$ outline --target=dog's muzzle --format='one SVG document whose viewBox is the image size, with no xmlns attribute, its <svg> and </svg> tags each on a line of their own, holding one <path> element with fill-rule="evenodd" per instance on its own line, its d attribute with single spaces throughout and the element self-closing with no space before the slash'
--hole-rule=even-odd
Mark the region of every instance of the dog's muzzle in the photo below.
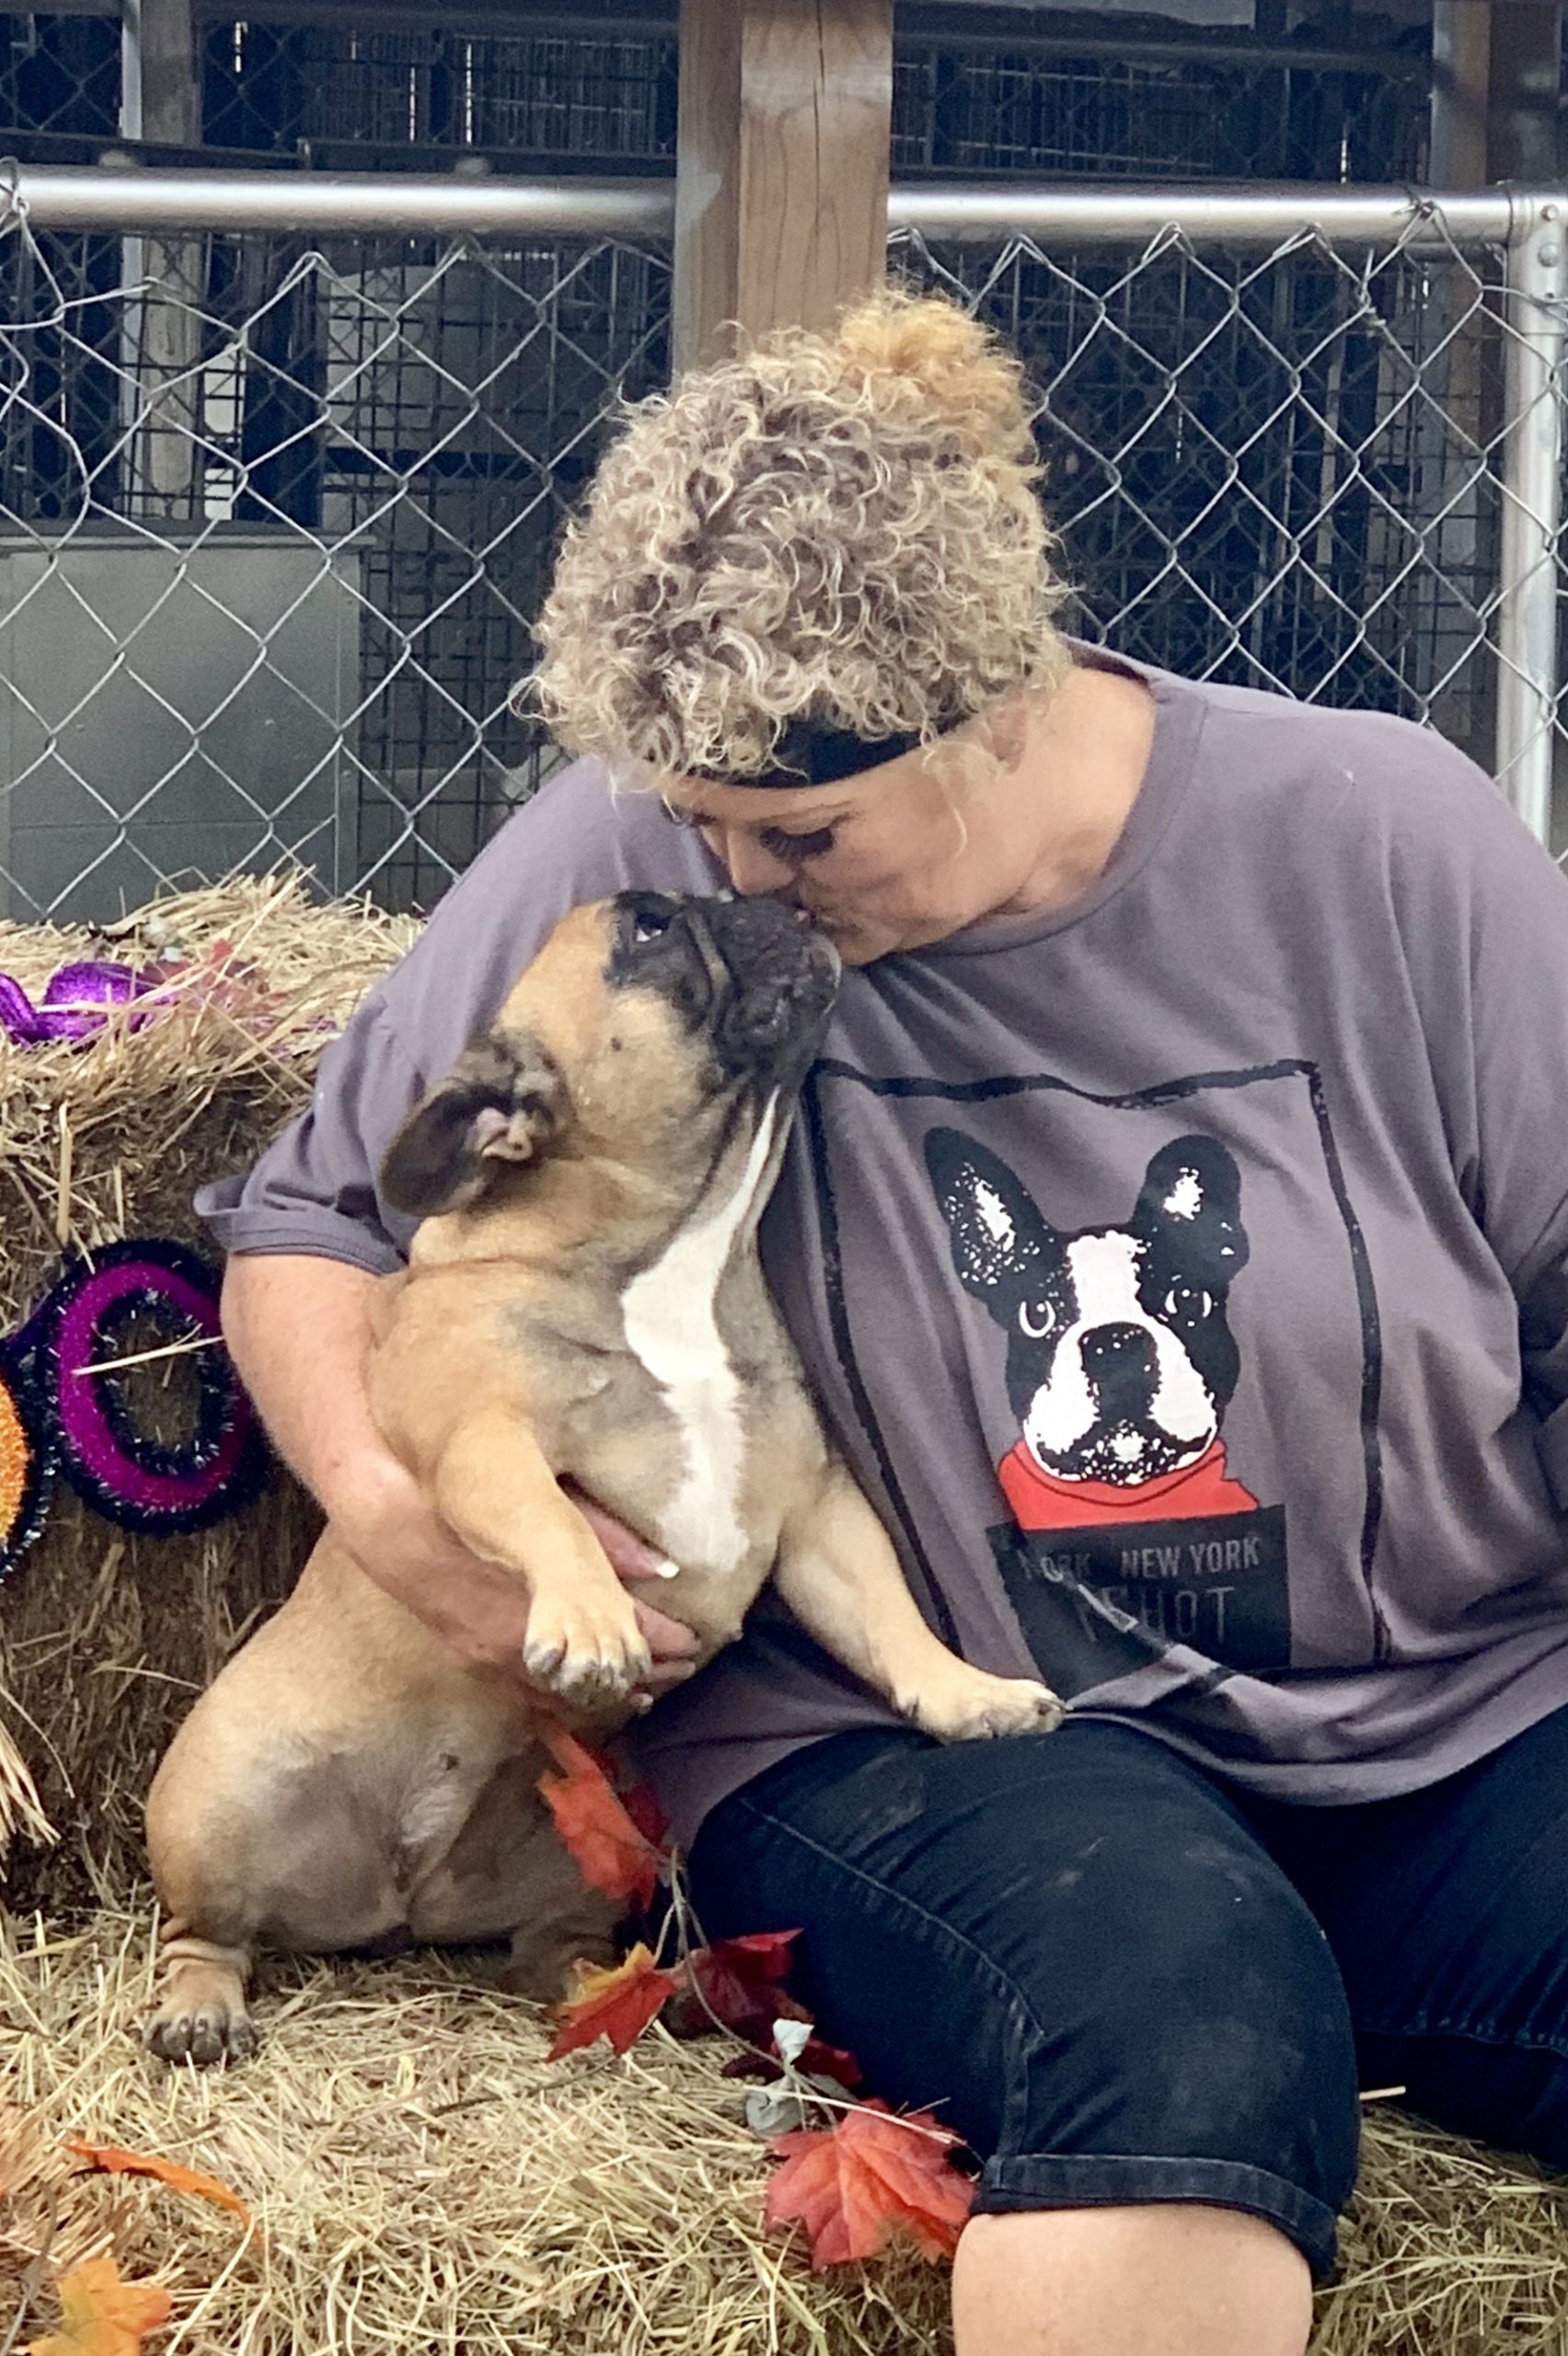
<svg viewBox="0 0 1568 2356">
<path fill-rule="evenodd" d="M 657 987 L 670 997 L 694 1030 L 704 1031 L 724 1072 L 772 1089 L 803 1077 L 836 995 L 842 966 L 836 949 L 802 913 L 777 900 L 624 894 L 622 945 L 611 967 L 613 979 Z"/>
</svg>

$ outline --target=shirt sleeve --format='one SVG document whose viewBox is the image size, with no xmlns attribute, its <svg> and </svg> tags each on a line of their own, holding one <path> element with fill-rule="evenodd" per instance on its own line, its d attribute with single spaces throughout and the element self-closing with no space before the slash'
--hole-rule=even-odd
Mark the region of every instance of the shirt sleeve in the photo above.
<svg viewBox="0 0 1568 2356">
<path fill-rule="evenodd" d="M 398 1126 L 424 1092 L 424 1081 L 398 1036 L 379 991 L 372 992 L 323 1057 L 309 1108 L 280 1134 L 248 1173 L 230 1175 L 200 1189 L 194 1207 L 226 1253 L 295 1253 L 338 1260 L 376 1276 L 390 1273 L 403 1264 L 413 1225 L 380 1202 L 377 1183 L 379 1161 Z"/>
<path fill-rule="evenodd" d="M 1545 851 L 1528 838 L 1493 874 L 1478 907 L 1473 944 L 1479 1149 L 1475 1184 L 1480 1223 L 1508 1276 L 1519 1306 L 1523 1392 L 1539 1424 L 1539 1453 L 1559 1511 L 1568 1512 L 1568 883 Z"/>
<path fill-rule="evenodd" d="M 1568 1511 L 1568 881 L 1548 851 L 1532 838 L 1482 773 L 1446 745 L 1437 746 L 1428 784 L 1433 796 L 1419 858 L 1394 863 L 1401 922 L 1460 1191 L 1518 1302 L 1522 1396 L 1538 1422 L 1539 1457 L 1560 1510 Z"/>
</svg>

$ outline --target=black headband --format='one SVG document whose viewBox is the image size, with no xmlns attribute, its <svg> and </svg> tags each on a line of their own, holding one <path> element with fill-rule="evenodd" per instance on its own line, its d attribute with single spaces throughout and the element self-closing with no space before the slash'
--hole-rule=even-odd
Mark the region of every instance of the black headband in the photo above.
<svg viewBox="0 0 1568 2356">
<path fill-rule="evenodd" d="M 683 774 L 738 787 L 786 790 L 830 783 L 895 759 L 916 748 L 923 741 L 922 731 L 910 731 L 878 739 L 868 739 L 809 718 L 796 718 L 788 723 L 775 748 L 774 766 L 761 775 L 740 777 L 721 769 L 693 768 Z"/>
</svg>

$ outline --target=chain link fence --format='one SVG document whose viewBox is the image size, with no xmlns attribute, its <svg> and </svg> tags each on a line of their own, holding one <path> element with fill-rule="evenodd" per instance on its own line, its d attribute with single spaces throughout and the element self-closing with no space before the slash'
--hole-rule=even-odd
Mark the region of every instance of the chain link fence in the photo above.
<svg viewBox="0 0 1568 2356">
<path fill-rule="evenodd" d="M 587 479 L 614 405 L 664 380 L 668 271 L 656 238 L 500 233 L 477 240 L 410 234 L 403 237 L 139 233 L 67 232 L 26 211 L 27 175 L 0 240 L 0 915 L 107 921 L 165 884 L 299 859 L 328 891 L 367 890 L 386 906 L 428 907 L 537 779 L 551 749 L 508 710 L 563 514 Z M 1558 280 L 1527 301 L 1505 243 L 1389 198 L 1385 231 L 1347 233 L 1324 198 L 1316 220 L 1223 234 L 1177 196 L 1142 199 L 1144 223 L 1112 218 L 1109 199 L 1079 195 L 1074 226 L 1000 235 L 951 190 L 893 245 L 901 275 L 961 295 L 1018 344 L 1036 387 L 1046 488 L 1088 634 L 1174 669 L 1425 718 L 1490 767 L 1496 744 L 1549 784 L 1560 736 L 1555 639 L 1562 305 Z"/>
<path fill-rule="evenodd" d="M 1378 24 L 1351 17 L 1363 41 L 1313 40 L 1310 26 L 1274 45 L 1233 31 L 1136 23 L 1115 35 L 1040 11 L 1015 38 L 921 34 L 917 9 L 901 25 L 895 54 L 893 166 L 902 177 L 1060 174 L 1190 179 L 1419 180 L 1424 175 L 1432 60 L 1420 29 L 1405 43 L 1377 42 Z M 676 34 L 641 17 L 598 29 L 498 29 L 494 8 L 466 22 L 455 0 L 388 23 L 386 10 L 332 0 L 288 0 L 286 22 L 206 6 L 200 13 L 201 142 L 234 156 L 302 157 L 342 168 L 476 153 L 505 171 L 673 168 L 676 110 Z M 0 14 L 0 133 L 30 161 L 88 160 L 88 144 L 123 134 L 121 28 L 110 0 L 98 14 Z"/>
<path fill-rule="evenodd" d="M 602 422 L 619 390 L 636 396 L 667 375 L 668 268 L 663 255 L 609 241 L 468 244 L 415 239 L 66 236 L 15 226 L 0 257 L 0 913 L 98 919 L 173 879 L 299 858 L 329 891 L 366 890 L 390 907 L 428 906 L 536 779 L 547 748 L 509 711 L 561 516 L 592 469 Z"/>
<path fill-rule="evenodd" d="M 1129 653 L 1182 673 L 1428 720 L 1488 766 L 1493 747 L 1503 433 L 1502 255 L 1404 246 L 1343 253 L 1314 231 L 1256 256 L 1200 247 L 1175 226 L 1139 249 L 1052 247 L 1020 237 L 989 251 L 907 238 L 899 258 L 908 278 L 957 296 L 999 329 L 1023 357 L 1036 388 L 1045 498 L 1089 632 Z"/>
</svg>

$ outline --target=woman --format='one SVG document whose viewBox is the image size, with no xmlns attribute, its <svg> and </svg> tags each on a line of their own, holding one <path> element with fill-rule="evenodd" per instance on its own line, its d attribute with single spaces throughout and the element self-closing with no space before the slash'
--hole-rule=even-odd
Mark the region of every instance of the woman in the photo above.
<svg viewBox="0 0 1568 2356">
<path fill-rule="evenodd" d="M 1568 1569 L 1557 1492 L 1567 1485 L 1568 893 L 1473 767 L 1409 723 L 1180 681 L 1063 641 L 1016 367 L 946 305 L 894 298 L 689 378 L 632 416 L 567 544 L 541 629 L 543 707 L 580 762 L 505 827 L 328 1058 L 310 1114 L 205 1209 L 231 1253 L 225 1323 L 272 1434 L 375 1576 L 486 1672 L 518 1675 L 523 1612 L 505 1579 L 454 1545 L 372 1430 L 360 1372 L 373 1276 L 396 1265 L 409 1231 L 375 1196 L 380 1149 L 564 907 L 626 885 L 786 894 L 828 928 L 850 969 L 764 1238 L 771 1275 L 816 1388 L 934 1625 L 981 1666 L 1043 1677 L 1072 1703 L 1055 1736 L 941 1750 L 888 1719 L 773 1608 L 644 1728 L 645 1759 L 684 1840 L 709 1933 L 798 1924 L 818 2016 L 895 2102 L 939 2102 L 986 2162 L 953 2277 L 959 2351 L 1298 2356 L 1355 2161 L 1358 2064 L 1438 2119 L 1568 2162 Z M 648 1610 L 663 1690 L 683 1684 L 683 1634 Z M 598 1519 L 624 1576 L 653 1565 Z"/>
</svg>

